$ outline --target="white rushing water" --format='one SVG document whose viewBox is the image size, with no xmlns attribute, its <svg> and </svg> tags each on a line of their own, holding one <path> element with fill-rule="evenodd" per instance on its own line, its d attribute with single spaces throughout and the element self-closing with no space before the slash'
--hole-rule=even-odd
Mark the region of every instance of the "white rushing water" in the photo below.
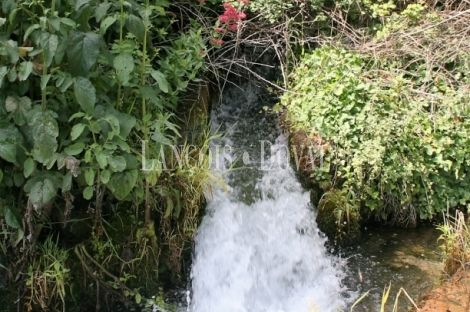
<svg viewBox="0 0 470 312">
<path fill-rule="evenodd" d="M 230 158 L 234 159 L 238 156 L 244 161 L 244 169 L 232 171 L 226 178 L 230 193 L 215 187 L 212 201 L 208 204 L 203 221 L 197 232 L 194 259 L 191 274 L 192 281 L 191 302 L 188 310 L 192 312 L 282 312 L 337 311 L 345 306 L 341 294 L 345 289 L 340 285 L 343 275 L 341 261 L 327 254 L 324 246 L 325 240 L 317 229 L 314 212 L 309 202 L 309 194 L 303 190 L 289 164 L 286 148 L 287 139 L 281 134 L 266 146 L 266 156 L 260 159 L 260 140 L 267 140 L 278 132 L 270 120 L 259 121 L 259 89 L 248 83 L 243 94 L 238 90 L 225 96 L 223 102 L 214 111 L 212 119 L 215 128 L 221 128 L 229 133 L 222 143 L 232 145 Z M 262 171 L 260 161 L 265 161 Z"/>
</svg>

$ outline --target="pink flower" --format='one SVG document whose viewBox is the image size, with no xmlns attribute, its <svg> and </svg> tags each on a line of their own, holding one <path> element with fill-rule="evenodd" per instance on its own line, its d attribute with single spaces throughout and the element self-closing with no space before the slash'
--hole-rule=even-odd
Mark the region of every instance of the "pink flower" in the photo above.
<svg viewBox="0 0 470 312">
<path fill-rule="evenodd" d="M 231 3 L 224 3 L 223 6 L 225 9 L 225 11 L 223 15 L 219 17 L 219 21 L 222 23 L 238 22 L 240 20 L 246 18 L 246 14 L 243 12 L 239 12 L 235 9 Z"/>
<path fill-rule="evenodd" d="M 198 0 L 200 4 L 204 4 L 206 1 L 207 0 Z"/>
<path fill-rule="evenodd" d="M 232 24 L 228 25 L 228 27 L 230 30 L 235 32 L 236 30 L 237 32 L 237 24 Z"/>
<path fill-rule="evenodd" d="M 223 40 L 214 38 L 211 38 L 211 43 L 217 45 L 222 45 L 224 43 Z"/>
<path fill-rule="evenodd" d="M 240 2 L 244 4 L 248 4 L 249 2 L 249 0 L 239 0 Z"/>
<path fill-rule="evenodd" d="M 226 33 L 227 31 L 225 28 L 217 27 L 213 29 L 215 30 L 213 31 L 220 33 Z"/>
</svg>

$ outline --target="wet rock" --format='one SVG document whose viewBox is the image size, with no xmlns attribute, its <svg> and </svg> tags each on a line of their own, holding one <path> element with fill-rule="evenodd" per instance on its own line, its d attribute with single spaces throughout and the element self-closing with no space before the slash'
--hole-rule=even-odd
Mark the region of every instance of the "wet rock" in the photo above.
<svg viewBox="0 0 470 312">
<path fill-rule="evenodd" d="M 431 261 L 407 254 L 401 251 L 394 251 L 395 257 L 391 266 L 398 267 L 408 266 L 412 265 L 417 267 L 425 273 L 425 275 L 438 277 L 441 270 L 442 264 L 437 262 Z"/>
</svg>

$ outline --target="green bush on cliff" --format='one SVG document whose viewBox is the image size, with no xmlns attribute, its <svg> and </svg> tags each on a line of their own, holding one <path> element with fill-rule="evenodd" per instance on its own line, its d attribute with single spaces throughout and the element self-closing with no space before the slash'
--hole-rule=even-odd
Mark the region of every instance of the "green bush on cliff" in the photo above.
<svg viewBox="0 0 470 312">
<path fill-rule="evenodd" d="M 346 49 L 325 46 L 304 56 L 301 62 L 290 75 L 290 92 L 283 95 L 281 102 L 286 108 L 292 129 L 305 132 L 310 135 L 319 135 L 327 144 L 323 165 L 315 168 L 311 176 L 317 182 L 331 181 L 328 186 L 345 194 L 356 211 L 363 208 L 384 219 L 404 225 L 414 224 L 418 216 L 422 219 L 430 218 L 447 207 L 465 205 L 470 201 L 469 181 L 470 147 L 469 96 L 465 81 L 458 77 L 467 77 L 470 73 L 465 64 L 469 61 L 468 54 L 456 53 L 454 58 L 442 60 L 439 66 L 447 68 L 453 80 L 442 74 L 441 68 L 430 68 L 424 59 L 409 66 L 407 54 L 400 58 L 379 57 Z"/>
</svg>

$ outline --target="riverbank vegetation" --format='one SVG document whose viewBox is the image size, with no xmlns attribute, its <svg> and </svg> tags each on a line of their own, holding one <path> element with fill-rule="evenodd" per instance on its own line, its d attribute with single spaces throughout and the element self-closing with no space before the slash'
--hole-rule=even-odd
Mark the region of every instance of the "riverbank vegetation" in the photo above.
<svg viewBox="0 0 470 312">
<path fill-rule="evenodd" d="M 331 236 L 348 237 L 354 227 L 351 221 L 372 218 L 404 226 L 415 226 L 419 219 L 432 219 L 448 208 L 466 209 L 470 196 L 468 190 L 469 103 L 468 59 L 469 51 L 468 4 L 464 2 L 444 2 L 432 3 L 418 2 L 396 3 L 392 1 L 374 4 L 363 0 L 359 7 L 332 12 L 327 16 L 334 25 L 331 37 L 322 35 L 320 48 L 302 55 L 299 63 L 288 75 L 290 92 L 284 94 L 281 101 L 286 110 L 288 127 L 294 132 L 299 131 L 316 143 L 316 149 L 322 152 L 322 163 L 311 168 L 310 177 L 324 192 L 318 204 L 319 217 L 335 215 L 337 229 L 323 228 Z M 354 14 L 360 14 L 360 20 L 354 18 Z"/>
<path fill-rule="evenodd" d="M 207 129 L 211 97 L 203 77 L 209 74 L 219 90 L 234 80 L 227 77 L 253 75 L 284 95 L 276 110 L 283 112 L 285 123 L 300 151 L 313 147 L 318 160 L 301 159 L 310 184 L 320 187 L 322 194 L 313 204 L 318 205 L 321 229 L 332 237 L 358 237 L 361 219 L 375 219 L 410 227 L 449 208 L 466 208 L 470 197 L 468 190 L 469 120 L 469 4 L 465 1 L 296 1 L 247 0 L 222 2 L 218 0 L 182 1 L 4 0 L 0 12 L 0 287 L 8 288 L 13 295 L 0 297 L 3 305 L 14 303 L 29 310 L 107 309 L 109 302 L 119 300 L 128 306 L 148 300 L 148 306 L 161 305 L 159 286 L 185 278 L 183 255 L 189 251 L 205 199 L 210 197 L 210 182 L 220 179 L 209 170 L 207 147 L 211 137 Z M 266 79 L 264 69 L 277 70 L 282 78 L 278 83 Z"/>
<path fill-rule="evenodd" d="M 1 288 L 7 287 L 12 295 L 1 295 L 0 305 L 35 311 L 108 309 L 112 302 L 122 301 L 126 306 L 160 294 L 159 288 L 163 282 L 183 280 L 185 273 L 183 254 L 190 252 L 193 234 L 197 227 L 205 198 L 210 196 L 210 183 L 215 177 L 210 171 L 206 154 L 210 138 L 207 115 L 211 99 L 191 95 L 206 84 L 202 79 L 207 55 L 216 46 L 209 43 L 213 31 L 198 23 L 199 3 L 156 1 L 8 1 L 2 1 L 0 16 L 0 209 L 1 238 L 0 265 Z M 197 108 L 182 109 L 181 102 L 197 103 Z M 179 127 L 188 121 L 191 126 Z"/>
</svg>

